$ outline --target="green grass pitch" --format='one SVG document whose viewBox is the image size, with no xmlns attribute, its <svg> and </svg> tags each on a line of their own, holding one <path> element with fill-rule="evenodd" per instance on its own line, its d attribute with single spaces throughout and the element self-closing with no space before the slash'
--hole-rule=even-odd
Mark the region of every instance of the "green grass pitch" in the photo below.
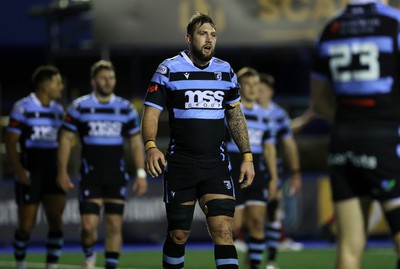
<svg viewBox="0 0 400 269">
<path fill-rule="evenodd" d="M 333 268 L 335 253 L 335 249 L 307 249 L 297 252 L 280 252 L 278 258 L 278 263 L 281 269 L 326 269 Z M 124 252 L 120 258 L 119 269 L 161 269 L 161 251 L 137 251 L 135 252 Z M 372 248 L 366 250 L 363 259 L 362 269 L 388 269 L 395 268 L 396 258 L 393 250 L 389 248 Z M 185 268 L 190 269 L 211 269 L 215 268 L 212 250 L 192 250 L 188 249 L 186 253 L 185 262 Z M 59 269 L 79 269 L 82 262 L 82 253 L 63 253 L 60 263 Z M 43 262 L 45 258 L 45 254 L 29 254 L 27 260 L 29 266 L 28 269 L 35 268 L 44 268 Z M 0 254 L 0 268 L 5 269 L 14 269 L 13 262 L 13 256 L 10 254 Z M 102 253 L 99 253 L 95 268 L 102 268 L 104 259 Z M 245 268 L 243 265 L 244 255 L 239 252 L 240 268 Z M 265 262 L 260 268 L 265 268 Z"/>
</svg>

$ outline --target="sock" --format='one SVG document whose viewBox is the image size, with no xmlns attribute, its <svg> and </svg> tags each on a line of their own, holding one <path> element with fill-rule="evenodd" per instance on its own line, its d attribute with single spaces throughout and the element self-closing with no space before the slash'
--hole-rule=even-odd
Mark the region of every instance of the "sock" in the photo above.
<svg viewBox="0 0 400 269">
<path fill-rule="evenodd" d="M 266 246 L 268 250 L 268 262 L 275 262 L 277 254 L 277 250 L 279 243 L 279 238 L 280 240 L 282 226 L 280 222 L 279 221 L 275 221 L 269 224 L 268 224 L 266 232 Z"/>
<path fill-rule="evenodd" d="M 180 269 L 184 268 L 185 245 L 179 245 L 174 242 L 168 234 L 167 237 L 164 243 L 163 250 L 163 269 Z"/>
<path fill-rule="evenodd" d="M 400 269 L 400 259 L 398 260 L 397 261 L 397 269 Z"/>
<path fill-rule="evenodd" d="M 114 269 L 116 268 L 118 264 L 119 252 L 110 252 L 106 251 L 105 254 L 105 268 L 108 269 Z"/>
<path fill-rule="evenodd" d="M 214 248 L 214 253 L 217 269 L 238 269 L 238 262 L 237 253 L 235 247 L 232 245 L 215 245 Z"/>
<path fill-rule="evenodd" d="M 83 251 L 86 259 L 87 259 L 93 256 L 94 254 L 94 247 L 93 245 L 89 245 L 81 244 L 82 248 Z"/>
<path fill-rule="evenodd" d="M 14 238 L 14 252 L 15 260 L 18 261 L 22 261 L 24 260 L 26 256 L 26 252 L 29 241 L 29 235 L 22 232 L 19 232 L 18 229 L 15 233 Z"/>
<path fill-rule="evenodd" d="M 253 269 L 259 269 L 263 256 L 263 252 L 265 248 L 265 239 L 256 239 L 252 237 L 250 237 L 248 241 L 248 250 L 249 254 L 250 268 Z"/>
<path fill-rule="evenodd" d="M 46 247 L 47 249 L 47 263 L 50 264 L 54 264 L 58 263 L 59 257 L 61 256 L 63 243 L 64 242 L 63 238 L 63 234 L 62 230 L 57 232 L 49 232 L 48 235 Z"/>
</svg>

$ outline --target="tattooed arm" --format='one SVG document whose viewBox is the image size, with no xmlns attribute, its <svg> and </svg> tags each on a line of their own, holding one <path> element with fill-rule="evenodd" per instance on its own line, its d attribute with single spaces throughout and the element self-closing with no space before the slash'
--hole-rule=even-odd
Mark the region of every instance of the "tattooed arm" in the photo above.
<svg viewBox="0 0 400 269">
<path fill-rule="evenodd" d="M 235 142 L 244 157 L 240 170 L 239 182 L 242 188 L 245 188 L 251 185 L 254 177 L 254 168 L 252 160 L 251 150 L 249 140 L 247 125 L 245 118 L 239 105 L 237 105 L 230 109 L 226 110 L 226 117 L 231 136 Z"/>
</svg>

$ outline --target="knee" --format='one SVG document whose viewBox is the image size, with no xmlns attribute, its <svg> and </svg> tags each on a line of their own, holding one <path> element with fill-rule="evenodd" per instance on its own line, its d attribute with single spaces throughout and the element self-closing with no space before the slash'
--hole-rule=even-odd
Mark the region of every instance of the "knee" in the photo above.
<svg viewBox="0 0 400 269">
<path fill-rule="evenodd" d="M 97 230 L 97 224 L 91 221 L 82 221 L 81 225 L 81 229 L 82 235 L 87 236 L 93 234 L 95 234 Z"/>
<path fill-rule="evenodd" d="M 32 231 L 35 225 L 35 221 L 25 221 L 19 224 L 18 233 L 25 235 L 29 235 Z"/>
<path fill-rule="evenodd" d="M 352 235 L 354 236 L 347 236 L 346 238 L 342 238 L 340 239 L 340 243 L 342 250 L 343 254 L 347 256 L 359 256 L 361 255 L 363 251 L 365 246 L 366 240 L 364 236 L 358 236 Z"/>
<path fill-rule="evenodd" d="M 211 236 L 215 242 L 216 241 L 226 243 L 228 244 L 232 242 L 232 225 L 231 221 L 225 220 L 219 220 L 221 221 L 216 221 L 210 225 L 209 226 Z"/>
<path fill-rule="evenodd" d="M 258 217 L 254 217 L 250 219 L 248 223 L 248 228 L 250 231 L 251 232 L 264 233 L 264 220 L 262 218 Z"/>
<path fill-rule="evenodd" d="M 113 221 L 108 221 L 106 227 L 107 225 L 107 234 L 112 235 L 117 235 L 121 233 L 122 227 L 121 221 L 117 221 L 115 220 Z"/>
<path fill-rule="evenodd" d="M 186 243 L 190 233 L 190 231 L 186 230 L 172 230 L 174 231 L 170 231 L 170 236 L 173 242 L 179 245 L 182 245 Z"/>
</svg>

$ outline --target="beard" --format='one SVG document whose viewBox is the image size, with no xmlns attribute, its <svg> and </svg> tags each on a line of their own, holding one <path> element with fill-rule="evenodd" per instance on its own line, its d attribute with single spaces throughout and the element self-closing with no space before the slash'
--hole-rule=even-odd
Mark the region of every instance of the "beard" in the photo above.
<svg viewBox="0 0 400 269">
<path fill-rule="evenodd" d="M 203 53 L 201 47 L 200 49 L 193 45 L 191 45 L 191 51 L 194 57 L 201 61 L 202 62 L 206 62 L 210 61 L 213 56 L 214 56 L 215 50 L 216 49 L 212 49 L 210 53 L 211 54 L 205 55 L 207 54 Z"/>
<path fill-rule="evenodd" d="M 103 97 L 107 97 L 111 95 L 112 93 L 113 95 L 114 89 L 111 89 L 110 91 L 109 87 L 104 87 L 100 86 L 97 82 L 96 84 L 96 91 L 99 95 Z"/>
</svg>

